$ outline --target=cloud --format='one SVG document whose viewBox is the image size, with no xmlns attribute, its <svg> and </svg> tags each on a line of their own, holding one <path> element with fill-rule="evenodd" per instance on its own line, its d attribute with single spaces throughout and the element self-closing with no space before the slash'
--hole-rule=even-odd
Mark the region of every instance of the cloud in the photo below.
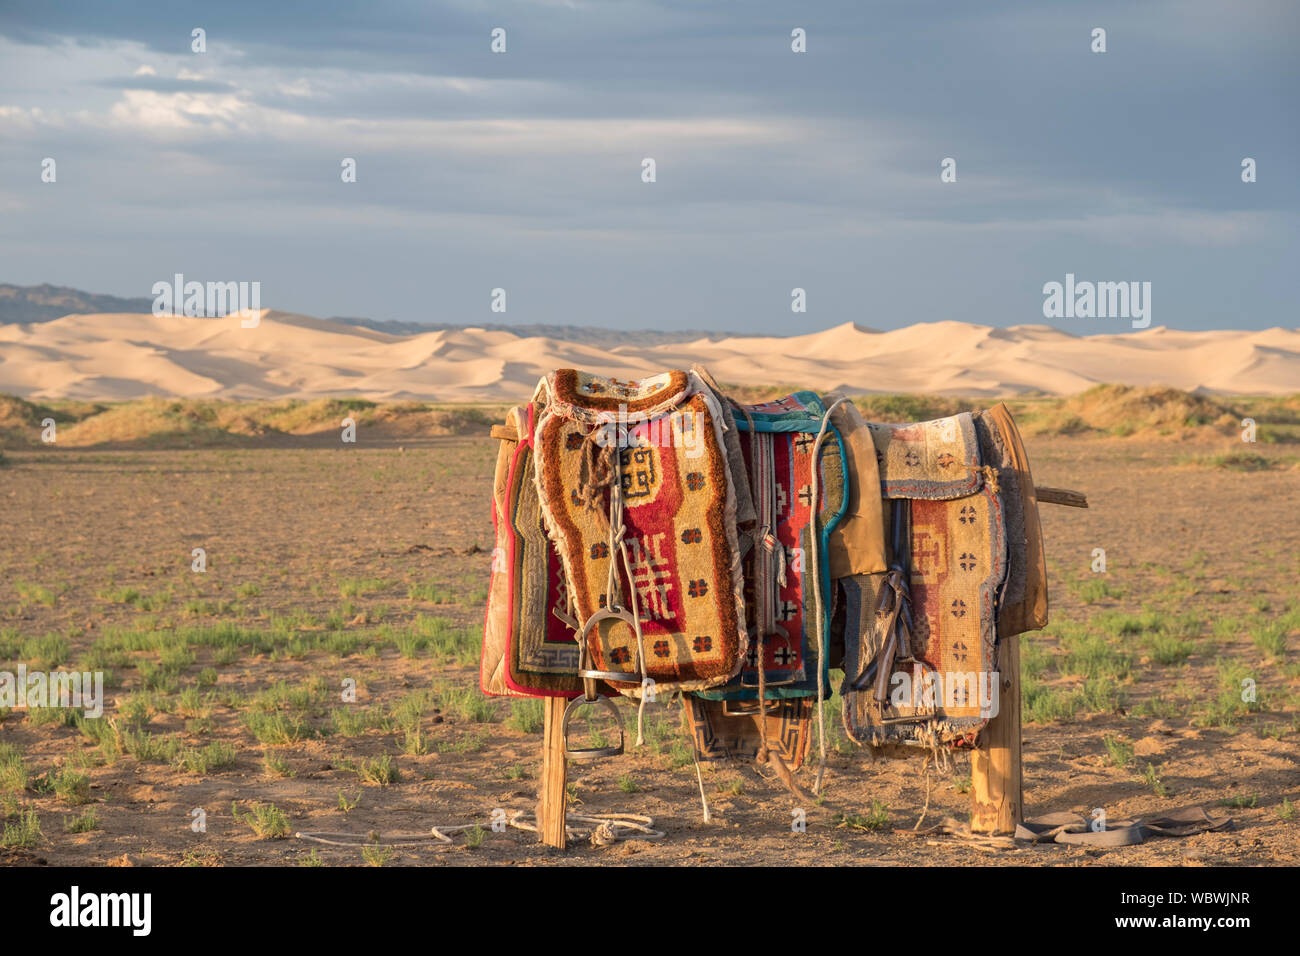
<svg viewBox="0 0 1300 956">
<path fill-rule="evenodd" d="M 121 90 L 144 90 L 158 92 L 183 92 L 187 93 L 210 92 L 226 92 L 236 90 L 235 85 L 228 82 L 178 76 L 174 78 L 162 77 L 152 73 L 146 74 L 137 74 L 130 77 L 111 77 L 95 81 L 95 85 L 110 89 Z"/>
<path fill-rule="evenodd" d="M 365 272 L 392 291 L 392 305 L 369 310 L 400 318 L 431 295 L 400 271 L 445 262 L 447 286 L 507 269 L 522 283 L 581 282 L 580 269 L 600 269 L 644 316 L 672 278 L 682 299 L 710 303 L 727 268 L 756 283 L 787 273 L 895 290 L 900 321 L 946 303 L 934 264 L 940 257 L 987 311 L 966 317 L 997 324 L 995 290 L 1060 271 L 1050 259 L 1136 262 L 1135 268 L 1177 270 L 1212 254 L 1228 269 L 1256 270 L 1255 302 L 1282 300 L 1283 260 L 1295 258 L 1300 185 L 1282 171 L 1300 146 L 1295 124 L 1282 121 L 1298 67 L 1279 52 L 1294 16 L 1274 2 L 1258 4 L 1254 19 L 1196 0 L 1181 20 L 1169 4 L 1100 3 L 1084 7 L 998 0 L 972 7 L 897 2 L 867 9 L 844 0 L 799 9 L 767 0 L 718 8 L 693 2 L 507 3 L 368 4 L 364 9 L 326 4 L 314 15 L 233 0 L 220 8 L 179 0 L 165 14 L 131 7 L 108 11 L 95 3 L 19 7 L 0 16 L 0 169 L 0 203 L 19 242 L 0 243 L 8 268 L 39 271 L 77 248 L 86 273 L 167 272 L 178 255 L 202 262 L 245 256 L 299 278 L 305 296 L 356 295 L 350 307 L 327 301 L 323 313 L 366 312 L 366 294 L 347 285 L 358 255 L 376 255 Z M 746 325 L 752 304 L 738 292 L 717 304 L 716 322 Z M 1112 52 L 1092 56 L 1085 41 L 1093 19 L 1108 26 Z M 58 186 L 40 184 L 33 157 L 59 158 Z M 1260 161 L 1260 183 L 1241 184 L 1238 163 L 1247 154 Z M 808 29 L 809 54 L 789 52 L 790 28 Z M 508 29 L 509 53 L 489 52 L 489 30 Z M 939 183 L 939 160 L 957 158 L 958 182 Z M 191 27 L 208 30 L 208 53 L 190 52 Z M 357 159 L 357 183 L 340 182 L 341 158 Z M 115 258 L 95 259 L 93 241 L 108 233 Z M 657 160 L 659 182 L 641 183 L 640 161 Z M 125 294 L 133 291 L 64 276 L 65 281 Z"/>
<path fill-rule="evenodd" d="M 127 90 L 119 103 L 115 104 L 109 114 L 114 124 L 127 130 L 160 131 L 172 130 L 185 131 L 203 128 L 219 135 L 251 130 L 245 119 L 251 108 L 249 103 L 238 96 L 182 93 L 162 93 L 149 90 Z"/>
</svg>

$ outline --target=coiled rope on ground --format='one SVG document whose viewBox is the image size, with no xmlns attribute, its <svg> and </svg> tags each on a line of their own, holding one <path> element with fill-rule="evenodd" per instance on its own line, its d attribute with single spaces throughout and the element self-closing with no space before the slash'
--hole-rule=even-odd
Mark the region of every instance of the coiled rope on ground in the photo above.
<svg viewBox="0 0 1300 956">
<path fill-rule="evenodd" d="M 658 840 L 664 838 L 666 833 L 653 828 L 654 818 L 645 815 L 625 813 L 589 814 L 570 812 L 566 814 L 566 836 L 573 841 L 589 840 L 595 846 L 607 846 L 625 839 Z M 478 828 L 491 829 L 479 823 L 445 826 L 434 826 L 426 833 L 392 834 L 385 840 L 380 833 L 365 834 L 333 831 L 299 831 L 294 833 L 295 838 L 326 845 L 358 848 L 373 847 L 395 848 L 421 846 L 445 847 L 454 845 L 453 835 Z M 506 822 L 510 827 L 527 832 L 538 832 L 535 812 L 519 810 L 513 813 Z"/>
</svg>

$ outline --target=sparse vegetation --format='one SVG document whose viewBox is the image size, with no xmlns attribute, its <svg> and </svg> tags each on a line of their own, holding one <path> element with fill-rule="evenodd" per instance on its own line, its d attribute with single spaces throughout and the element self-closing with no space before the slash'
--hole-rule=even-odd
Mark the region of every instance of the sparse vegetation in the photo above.
<svg viewBox="0 0 1300 956">
<path fill-rule="evenodd" d="M 1148 762 L 1143 772 L 1142 780 L 1152 791 L 1155 795 L 1163 798 L 1169 796 L 1169 791 L 1162 779 L 1155 765 Z"/>
<path fill-rule="evenodd" d="M 1060 643 L 1066 654 L 1059 666 L 1063 673 L 1088 678 L 1106 677 L 1125 680 L 1130 674 L 1133 662 L 1130 654 L 1116 647 L 1102 635 L 1085 630 L 1061 628 Z"/>
<path fill-rule="evenodd" d="M 102 561 L 77 563 L 67 542 L 19 514 L 0 586 L 0 668 L 99 670 L 108 689 L 101 718 L 64 707 L 0 709 L 0 815 L 9 841 L 63 866 L 86 854 L 170 865 L 243 865 L 272 849 L 284 861 L 362 863 L 366 853 L 267 847 L 252 820 L 269 835 L 295 827 L 367 832 L 432 787 L 446 796 L 470 781 L 490 797 L 526 805 L 537 782 L 541 701 L 484 697 L 476 682 L 491 531 L 486 502 L 495 445 L 487 440 L 441 442 L 412 454 L 370 442 L 339 452 L 334 419 L 329 452 L 291 448 L 287 432 L 238 433 L 227 447 L 174 455 L 148 450 L 80 450 L 69 441 L 55 456 L 17 444 L 5 476 L 28 501 L 36 483 L 61 512 L 87 503 L 82 519 Z M 1220 425 L 1182 423 L 1175 416 L 1108 420 L 1096 406 L 1031 396 L 1011 403 L 1023 431 L 1129 434 L 1125 441 L 1026 443 L 1045 480 L 1086 489 L 1096 512 L 1043 511 L 1076 523 L 1049 564 L 1053 621 L 1019 639 L 1026 745 L 1035 784 L 1073 792 L 1066 780 L 1082 771 L 1103 807 L 1136 796 L 1208 806 L 1221 799 L 1261 828 L 1267 850 L 1237 847 L 1252 864 L 1297 846 L 1295 792 L 1283 773 L 1300 742 L 1300 602 L 1293 591 L 1300 564 L 1283 523 L 1265 533 L 1258 502 L 1236 498 L 1233 519 L 1194 511 L 1214 493 L 1258 486 L 1273 497 L 1299 469 L 1261 416 L 1260 443 L 1246 447 L 1269 465 L 1213 460 L 1241 448 L 1239 436 L 1210 445 Z M 879 842 L 856 831 L 910 827 L 919 810 L 920 786 L 904 765 L 866 766 L 867 754 L 844 735 L 838 696 L 825 704 L 830 798 L 815 825 L 843 825 L 827 843 Z M 645 708 L 645 748 L 633 749 L 635 702 L 618 699 L 630 750 L 625 765 L 578 782 L 573 792 L 593 808 L 624 804 L 696 789 L 693 754 L 679 701 L 667 698 Z M 174 835 L 142 811 L 147 800 L 238 786 L 237 827 L 207 814 L 219 851 L 177 821 Z M 785 796 L 778 780 L 702 763 L 706 790 L 725 816 L 730 802 L 767 815 Z M 105 515 L 119 504 L 127 473 L 131 492 L 169 524 L 192 510 L 192 541 L 169 534 L 118 537 Z M 1111 523 L 1123 489 L 1108 477 L 1131 464 L 1133 487 L 1160 488 L 1151 541 Z M 872 420 L 915 420 L 991 402 L 904 396 L 863 396 Z M 158 445 L 208 442 L 220 416 L 157 434 Z M 594 718 L 574 723 L 581 746 L 617 741 L 617 729 Z M 936 797 L 962 810 L 972 784 L 964 765 Z M 1204 771 L 1220 751 L 1248 755 L 1229 783 Z M 1109 575 L 1089 574 L 1086 553 L 1096 542 L 1111 551 Z M 1139 440 L 1163 430 L 1200 436 L 1186 447 Z M 293 509 L 293 548 L 270 533 Z M 189 547 L 207 547 L 207 574 L 190 571 Z M 1254 399 L 1211 399 L 1238 412 L 1255 414 Z M 287 446 L 270 455 L 239 448 L 270 439 Z M 807 785 L 818 746 L 814 728 L 811 756 L 796 780 Z M 384 405 L 347 410 L 375 423 Z M 527 840 L 490 846 L 492 862 Z M 1300 398 L 1288 427 L 1300 439 Z M 400 861 L 375 847 L 377 866 Z M 251 423 L 272 413 L 246 408 Z M 346 550 L 331 546 L 345 527 Z M 339 696 L 354 680 L 357 698 Z"/>
<path fill-rule="evenodd" d="M 454 604 L 457 600 L 455 592 L 448 588 L 430 583 L 408 585 L 407 593 L 408 599 L 437 604 Z"/>
<path fill-rule="evenodd" d="M 1233 728 L 1245 715 L 1260 709 L 1259 692 L 1255 679 L 1248 667 L 1240 661 L 1221 659 L 1216 663 L 1218 692 L 1208 703 L 1203 714 L 1196 719 L 1203 726 Z"/>
<path fill-rule="evenodd" d="M 378 726 L 383 716 L 373 709 L 354 705 L 345 705 L 334 709 L 330 712 L 329 719 L 334 733 L 346 738 L 359 737 L 372 727 Z"/>
<path fill-rule="evenodd" d="M 484 696 L 476 685 L 461 686 L 442 683 L 434 687 L 434 692 L 440 708 L 467 721 L 478 722 L 489 722 L 495 719 L 496 707 L 492 700 Z"/>
<path fill-rule="evenodd" d="M 245 718 L 245 724 L 249 731 L 260 743 L 272 745 L 289 745 L 315 736 L 315 732 L 301 716 L 281 712 L 273 713 L 250 713 Z"/>
<path fill-rule="evenodd" d="M 292 830 L 287 817 L 280 809 L 269 803 L 252 803 L 241 813 L 238 803 L 232 801 L 232 815 L 236 821 L 248 826 L 260 839 L 282 839 L 291 835 Z"/>
<path fill-rule="evenodd" d="M 1225 454 L 1221 454 L 1191 459 L 1192 462 L 1205 465 L 1210 467 L 1228 469 L 1238 471 L 1261 471 L 1277 466 L 1275 461 L 1260 454 L 1248 452 L 1233 452 Z"/>
<path fill-rule="evenodd" d="M 0 847 L 9 848 L 33 848 L 45 838 L 35 809 L 21 809 L 12 819 L 6 819 L 0 838 Z"/>
<path fill-rule="evenodd" d="M 47 634 L 40 637 L 34 637 L 24 642 L 19 653 L 21 659 L 41 670 L 54 670 L 70 659 L 70 645 L 63 636 L 56 634 Z"/>
<path fill-rule="evenodd" d="M 400 780 L 400 771 L 392 759 L 391 755 L 384 753 L 377 757 L 366 760 L 361 764 L 357 771 L 358 775 L 363 782 L 382 787 L 386 787 Z"/>
<path fill-rule="evenodd" d="M 286 759 L 279 753 L 272 751 L 267 751 L 263 757 L 263 766 L 268 775 L 281 778 L 291 778 L 297 775 Z"/>
<path fill-rule="evenodd" d="M 1077 692 L 1072 692 L 1048 686 L 1033 678 L 1022 675 L 1021 687 L 1022 701 L 1022 720 L 1027 723 L 1044 723 L 1067 719 L 1074 716 L 1081 707 L 1081 700 Z"/>
<path fill-rule="evenodd" d="M 27 788 L 29 776 L 24 759 L 16 747 L 12 744 L 0 742 L 0 792 L 11 794 L 17 794 L 22 792 Z"/>
<path fill-rule="evenodd" d="M 1177 634 L 1166 630 L 1149 635 L 1147 645 L 1152 659 L 1157 663 L 1163 666 L 1175 666 L 1185 662 L 1195 648 L 1194 642 L 1185 639 Z"/>
<path fill-rule="evenodd" d="M 1107 735 L 1103 741 L 1112 764 L 1117 767 L 1122 768 L 1126 766 L 1134 759 L 1134 749 L 1130 744 L 1112 735 Z"/>
<path fill-rule="evenodd" d="M 1256 647 L 1265 654 L 1267 658 L 1279 660 L 1286 657 L 1289 642 L 1286 623 L 1282 621 L 1276 621 L 1257 625 L 1251 629 L 1251 638 Z"/>
<path fill-rule="evenodd" d="M 364 597 L 388 589 L 393 583 L 387 580 L 376 578 L 350 578 L 339 581 L 339 595 L 344 598 L 351 598 Z"/>
<path fill-rule="evenodd" d="M 1093 578 L 1083 582 L 1078 589 L 1079 598 L 1086 604 L 1092 604 L 1104 600 L 1118 599 L 1123 596 L 1122 591 L 1114 587 L 1102 578 Z"/>
<path fill-rule="evenodd" d="M 177 768 L 187 773 L 203 775 L 225 769 L 234 765 L 237 753 L 232 745 L 215 741 L 200 749 L 187 749 L 180 752 L 175 761 Z"/>
<path fill-rule="evenodd" d="M 466 847 L 471 850 L 480 848 L 488 832 L 482 826 L 476 823 L 471 828 L 466 831 Z"/>
<path fill-rule="evenodd" d="M 28 603 L 38 603 L 50 607 L 54 606 L 57 599 L 54 591 L 44 586 L 19 580 L 14 582 L 14 587 L 21 599 Z"/>
<path fill-rule="evenodd" d="M 1247 809 L 1254 808 L 1258 803 L 1259 798 L 1257 794 L 1247 795 L 1241 794 L 1236 796 L 1219 800 L 1218 802 L 1220 806 L 1238 809 Z"/>
<path fill-rule="evenodd" d="M 63 823 L 65 831 L 71 833 L 87 833 L 100 828 L 98 813 L 94 807 L 90 807 L 78 815 L 70 817 L 64 817 Z"/>
<path fill-rule="evenodd" d="M 396 852 L 394 848 L 386 846 L 367 845 L 362 848 L 362 856 L 367 866 L 382 867 L 392 860 Z"/>
<path fill-rule="evenodd" d="M 844 813 L 839 816 L 836 826 L 840 828 L 846 828 L 874 832 L 884 829 L 889 823 L 888 807 L 881 801 L 873 800 L 869 811 L 865 814 L 858 814 Z"/>
<path fill-rule="evenodd" d="M 74 806 L 90 802 L 90 785 L 88 776 L 65 765 L 31 781 L 30 786 L 33 791 L 40 793 L 53 793 L 63 803 Z"/>
<path fill-rule="evenodd" d="M 44 417 L 54 417 L 59 424 L 58 441 L 61 446 L 76 448 L 106 443 L 131 444 L 149 448 L 235 447 L 294 436 L 304 437 L 337 430 L 339 420 L 348 415 L 375 437 L 479 434 L 505 414 L 503 405 L 471 407 L 412 401 L 379 403 L 357 398 L 245 402 L 228 400 L 147 398 L 123 402 L 86 403 L 68 400 L 38 404 L 14 396 L 0 395 L 0 440 L 21 448 L 39 444 L 39 424 Z"/>
<path fill-rule="evenodd" d="M 511 714 L 507 721 L 508 726 L 523 733 L 530 734 L 540 733 L 543 729 L 544 719 L 543 701 L 533 698 L 511 700 Z"/>
</svg>

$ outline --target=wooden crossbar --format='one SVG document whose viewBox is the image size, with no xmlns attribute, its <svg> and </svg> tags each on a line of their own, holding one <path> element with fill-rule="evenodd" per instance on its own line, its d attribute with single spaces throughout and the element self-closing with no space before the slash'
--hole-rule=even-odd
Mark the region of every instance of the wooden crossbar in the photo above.
<svg viewBox="0 0 1300 956">
<path fill-rule="evenodd" d="M 1036 486 L 1035 491 L 1037 501 L 1041 503 L 1087 509 L 1089 505 L 1085 494 L 1077 491 L 1043 486 Z"/>
</svg>

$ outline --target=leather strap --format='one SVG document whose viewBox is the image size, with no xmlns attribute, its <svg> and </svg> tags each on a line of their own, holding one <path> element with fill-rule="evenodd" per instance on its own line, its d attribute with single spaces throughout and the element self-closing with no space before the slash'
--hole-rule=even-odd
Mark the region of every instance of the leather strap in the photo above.
<svg viewBox="0 0 1300 956">
<path fill-rule="evenodd" d="M 1212 817 L 1200 806 L 1180 809 L 1163 816 L 1142 821 L 1142 826 L 1145 834 L 1174 837 L 1181 837 L 1203 832 L 1214 832 L 1233 828 L 1235 822 L 1229 816 Z"/>
<path fill-rule="evenodd" d="M 1104 830 L 1094 832 L 1090 830 L 1088 821 L 1079 814 L 1067 812 L 1060 812 L 1043 815 L 1017 824 L 1014 838 L 1035 843 L 1054 842 L 1064 844 L 1107 847 L 1117 847 L 1141 843 L 1143 839 L 1140 825 L 1134 821 L 1108 822 Z"/>
<path fill-rule="evenodd" d="M 875 614 L 874 626 L 883 637 L 881 649 L 860 676 L 851 684 L 856 690 L 864 690 L 874 679 L 873 700 L 882 711 L 889 699 L 890 683 L 897 663 L 915 662 L 910 640 L 912 621 L 910 602 L 911 518 L 909 500 L 896 499 L 891 502 L 891 566 Z"/>
<path fill-rule="evenodd" d="M 1053 842 L 1072 845 L 1104 847 L 1115 847 L 1140 844 L 1149 836 L 1179 837 L 1233 828 L 1233 820 L 1229 817 L 1211 817 L 1202 807 L 1190 807 L 1144 821 L 1124 821 L 1108 822 L 1104 830 L 1092 832 L 1086 819 L 1079 814 L 1067 812 L 1051 813 L 1022 822 L 1016 826 L 1015 838 L 1036 843 Z"/>
</svg>

